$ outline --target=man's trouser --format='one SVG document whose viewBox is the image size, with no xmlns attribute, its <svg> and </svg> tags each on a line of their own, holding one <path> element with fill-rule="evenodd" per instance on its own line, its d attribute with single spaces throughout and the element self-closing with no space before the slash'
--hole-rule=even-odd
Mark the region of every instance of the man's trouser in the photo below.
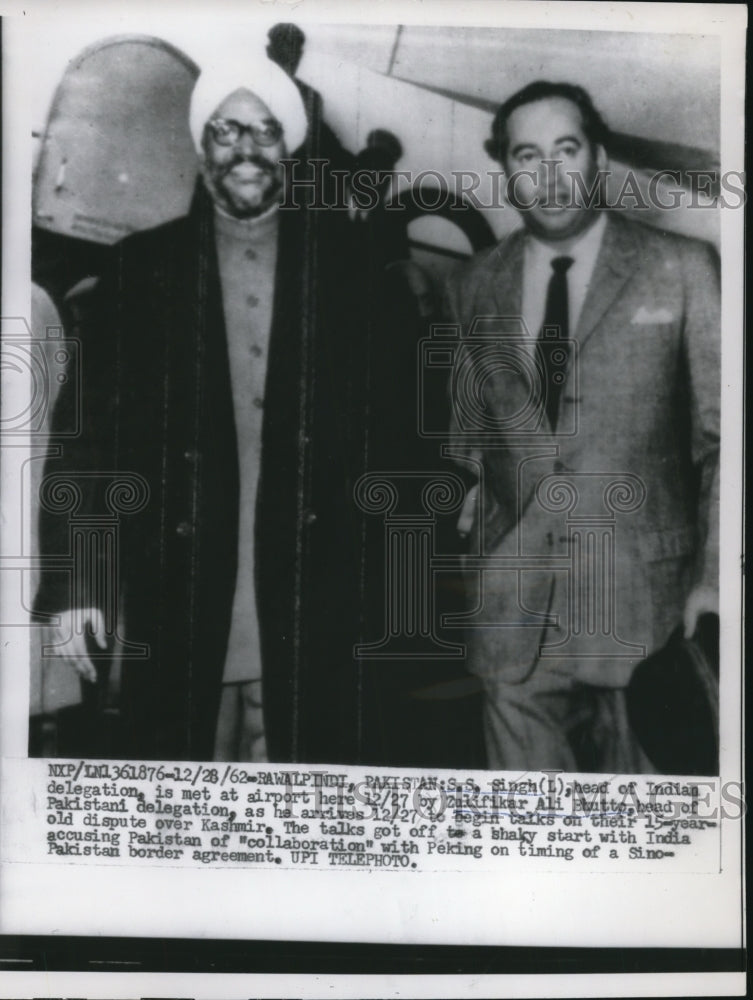
<svg viewBox="0 0 753 1000">
<path fill-rule="evenodd" d="M 655 769 L 640 748 L 628 724 L 624 688 L 600 688 L 585 684 L 574 677 L 578 665 L 574 661 L 540 658 L 525 682 L 516 684 L 495 680 L 486 685 L 484 704 L 484 733 L 489 769 L 521 771 L 549 769 L 570 772 L 652 773 Z"/>
</svg>

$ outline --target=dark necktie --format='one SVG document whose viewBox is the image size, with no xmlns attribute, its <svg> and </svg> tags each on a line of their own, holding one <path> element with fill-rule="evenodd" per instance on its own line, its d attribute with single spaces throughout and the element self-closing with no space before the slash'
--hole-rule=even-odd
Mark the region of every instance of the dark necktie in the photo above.
<svg viewBox="0 0 753 1000">
<path fill-rule="evenodd" d="M 569 334 L 567 271 L 574 262 L 572 257 L 563 256 L 555 258 L 551 261 L 552 273 L 548 286 L 544 319 L 538 343 L 545 370 L 545 387 L 544 408 L 548 417 L 552 430 L 556 430 L 560 394 L 565 381 L 569 347 L 566 342 Z"/>
</svg>

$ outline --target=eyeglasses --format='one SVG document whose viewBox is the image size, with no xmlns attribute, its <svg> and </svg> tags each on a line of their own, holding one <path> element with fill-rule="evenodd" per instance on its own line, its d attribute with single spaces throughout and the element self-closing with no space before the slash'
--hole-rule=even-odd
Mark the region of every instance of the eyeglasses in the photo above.
<svg viewBox="0 0 753 1000">
<path fill-rule="evenodd" d="M 274 145 L 283 135 L 283 126 L 274 119 L 267 120 L 263 125 L 246 125 L 232 119 L 215 118 L 208 121 L 207 126 L 215 142 L 223 146 L 231 146 L 237 143 L 243 134 L 248 132 L 256 144 L 263 147 Z"/>
</svg>

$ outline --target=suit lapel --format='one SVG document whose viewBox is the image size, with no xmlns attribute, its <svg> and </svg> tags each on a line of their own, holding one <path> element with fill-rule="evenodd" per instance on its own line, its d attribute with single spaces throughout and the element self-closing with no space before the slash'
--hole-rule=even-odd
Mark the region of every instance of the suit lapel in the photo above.
<svg viewBox="0 0 753 1000">
<path fill-rule="evenodd" d="M 609 215 L 607 225 L 575 333 L 580 349 L 614 301 L 628 280 L 635 272 L 638 247 L 632 231 L 615 216 Z"/>
</svg>

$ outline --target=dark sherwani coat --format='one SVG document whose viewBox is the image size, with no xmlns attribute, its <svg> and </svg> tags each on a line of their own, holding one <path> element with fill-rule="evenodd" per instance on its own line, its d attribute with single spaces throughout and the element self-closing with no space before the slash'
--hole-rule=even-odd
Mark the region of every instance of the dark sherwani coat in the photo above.
<svg viewBox="0 0 753 1000">
<path fill-rule="evenodd" d="M 124 638 L 148 646 L 146 658 L 124 660 L 121 699 L 125 736 L 122 755 L 150 759 L 210 759 L 234 594 L 237 557 L 239 478 L 232 394 L 210 199 L 200 184 L 188 216 L 123 240 L 90 300 L 78 304 L 75 334 L 81 341 L 81 434 L 47 462 L 46 474 L 63 473 L 83 484 L 82 512 L 103 513 L 103 477 L 85 475 L 94 472 L 137 473 L 148 485 L 148 500 L 140 510 L 120 518 L 119 601 Z M 359 327 L 353 316 L 359 293 L 356 278 L 345 270 L 347 244 L 340 235 L 341 219 L 328 213 L 281 209 L 278 258 L 264 406 L 262 463 L 257 504 L 255 554 L 268 746 L 271 760 L 335 762 L 358 759 L 358 672 L 351 659 L 357 637 L 357 523 L 351 488 L 359 473 L 358 406 Z M 42 579 L 36 611 L 53 612 L 71 606 L 69 575 L 49 570 Z M 41 543 L 44 554 L 67 552 L 69 515 L 42 513 Z M 60 394 L 54 424 L 65 427 L 78 396 L 73 379 Z"/>
</svg>

